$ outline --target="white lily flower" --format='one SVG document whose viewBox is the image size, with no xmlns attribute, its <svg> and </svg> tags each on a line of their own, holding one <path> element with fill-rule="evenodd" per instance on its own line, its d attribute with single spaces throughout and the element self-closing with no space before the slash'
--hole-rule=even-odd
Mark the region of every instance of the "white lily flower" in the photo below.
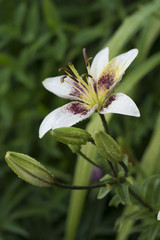
<svg viewBox="0 0 160 240">
<path fill-rule="evenodd" d="M 157 215 L 157 220 L 160 221 L 160 210 Z"/>
<path fill-rule="evenodd" d="M 75 124 L 80 121 L 89 117 L 96 111 L 102 114 L 111 113 L 115 113 L 132 116 L 139 117 L 140 113 L 136 105 L 131 98 L 126 95 L 122 93 L 115 94 L 111 95 L 111 93 L 117 84 L 118 84 L 126 70 L 138 54 L 138 49 L 133 49 L 112 59 L 113 60 L 109 61 L 109 49 L 105 48 L 98 53 L 93 60 L 93 61 L 90 67 L 90 62 L 91 58 L 87 59 L 86 51 L 84 48 L 83 53 L 87 70 L 87 74 L 83 74 L 80 76 L 72 63 L 67 63 L 70 69 L 64 68 L 60 69 L 65 71 L 66 75 L 48 78 L 43 81 L 43 84 L 46 89 L 60 97 L 67 99 L 76 100 L 61 107 L 53 111 L 45 117 L 40 126 L 39 133 L 40 139 L 47 132 L 52 129 L 53 130 L 57 128 L 64 127 L 69 127 Z"/>
</svg>

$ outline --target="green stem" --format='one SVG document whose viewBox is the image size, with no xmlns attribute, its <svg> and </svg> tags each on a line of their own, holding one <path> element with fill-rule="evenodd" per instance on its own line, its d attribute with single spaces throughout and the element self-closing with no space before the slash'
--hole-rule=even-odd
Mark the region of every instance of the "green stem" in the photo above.
<svg viewBox="0 0 160 240">
<path fill-rule="evenodd" d="M 106 185 L 106 183 L 97 184 L 86 186 L 69 185 L 62 183 L 61 183 L 56 180 L 55 180 L 53 184 L 53 186 L 55 186 L 61 188 L 73 190 L 87 190 L 95 188 L 99 188 L 107 186 Z M 121 184 L 125 182 L 125 181 L 124 177 L 122 180 L 121 178 L 121 181 L 114 180 L 110 182 L 107 183 L 110 185 Z"/>
<path fill-rule="evenodd" d="M 123 169 L 124 171 L 124 177 L 126 178 L 128 175 L 128 169 L 124 162 L 122 161 L 119 162 L 119 163 Z"/>
<path fill-rule="evenodd" d="M 103 114 L 99 114 L 100 117 L 104 128 L 106 133 L 109 134 L 109 130 L 107 122 Z"/>
<path fill-rule="evenodd" d="M 112 170 L 114 177 L 117 178 L 117 173 L 113 164 L 111 161 L 107 160 L 107 161 L 110 166 L 110 167 Z"/>
<path fill-rule="evenodd" d="M 106 186 L 106 184 L 104 183 L 87 186 L 83 186 L 71 185 L 64 184 L 57 181 L 56 181 L 52 184 L 55 186 L 61 188 L 73 190 L 87 190 L 95 188 L 98 188 Z"/>
<path fill-rule="evenodd" d="M 80 152 L 77 153 L 83 157 L 83 158 L 96 167 L 99 168 L 105 172 L 109 174 L 111 173 L 108 172 L 100 166 L 91 160 L 84 154 L 80 151 Z"/>
<path fill-rule="evenodd" d="M 87 157 L 87 156 L 80 151 L 77 153 L 80 155 L 86 160 L 93 165 L 99 168 L 101 167 L 98 165 Z"/>
<path fill-rule="evenodd" d="M 149 205 L 139 196 L 131 189 L 129 187 L 129 191 L 132 196 L 139 202 L 142 204 L 140 205 L 142 205 L 148 209 L 149 209 L 149 211 L 153 212 L 153 210 L 151 206 Z"/>
</svg>

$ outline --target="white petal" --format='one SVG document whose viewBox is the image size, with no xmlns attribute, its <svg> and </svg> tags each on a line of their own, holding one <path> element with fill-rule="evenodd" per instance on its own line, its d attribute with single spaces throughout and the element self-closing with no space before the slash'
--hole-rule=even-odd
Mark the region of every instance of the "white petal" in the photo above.
<svg viewBox="0 0 160 240">
<path fill-rule="evenodd" d="M 97 107 L 97 105 L 93 106 L 95 107 L 90 108 L 86 105 L 82 103 L 78 102 L 71 102 L 53 111 L 45 117 L 40 126 L 39 133 L 39 137 L 42 138 L 44 134 L 50 130 L 51 129 L 55 130 L 54 129 L 62 127 L 69 127 L 84 119 L 85 119 L 92 115 L 95 111 Z"/>
<path fill-rule="evenodd" d="M 109 62 L 110 67 L 115 71 L 116 75 L 116 80 L 120 80 L 125 71 L 136 57 L 138 53 L 138 49 L 133 49 L 129 51 L 114 58 Z"/>
<path fill-rule="evenodd" d="M 106 105 L 103 109 L 99 111 L 101 114 L 110 113 L 115 113 L 120 114 L 133 116 L 138 117 L 140 116 L 140 114 L 139 110 L 134 102 L 131 98 L 126 95 L 122 93 L 118 93 L 118 94 L 113 95 L 107 100 L 105 105 Z"/>
<path fill-rule="evenodd" d="M 61 82 L 61 78 L 65 77 L 63 76 L 56 76 L 58 77 L 48 78 L 43 81 L 43 83 L 44 87 L 49 91 L 60 97 L 67 99 L 76 100 L 80 100 L 79 95 L 82 93 L 77 91 L 74 87 L 75 83 L 76 84 L 72 79 L 67 76 L 64 80 L 64 82 Z"/>
<path fill-rule="evenodd" d="M 97 81 L 102 73 L 106 67 L 108 63 L 109 59 L 109 50 L 108 48 L 104 48 L 106 49 L 103 49 L 99 52 L 97 53 L 92 62 L 91 67 L 91 72 L 90 72 L 92 76 L 93 76 L 96 81 Z"/>
<path fill-rule="evenodd" d="M 160 218 L 160 210 L 157 215 L 157 219 L 159 222 Z"/>
</svg>

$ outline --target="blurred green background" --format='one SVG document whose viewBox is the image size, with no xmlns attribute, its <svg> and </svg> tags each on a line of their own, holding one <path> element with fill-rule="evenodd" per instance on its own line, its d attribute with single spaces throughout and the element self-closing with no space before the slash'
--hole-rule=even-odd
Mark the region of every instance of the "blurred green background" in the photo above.
<svg viewBox="0 0 160 240">
<path fill-rule="evenodd" d="M 64 234 L 69 202 L 70 191 L 58 189 L 39 189 L 22 182 L 8 167 L 4 159 L 6 151 L 15 151 L 27 154 L 35 158 L 50 168 L 59 179 L 68 183 L 72 182 L 76 161 L 76 157 L 65 145 L 58 143 L 47 133 L 42 139 L 38 139 L 38 131 L 40 123 L 49 112 L 68 101 L 59 98 L 44 89 L 41 83 L 45 78 L 58 75 L 58 69 L 65 66 L 70 59 L 81 73 L 85 73 L 85 68 L 82 55 L 82 48 L 87 47 L 88 56 L 93 56 L 108 43 L 111 48 L 111 55 L 124 52 L 136 47 L 139 51 L 139 56 L 127 71 L 125 80 L 120 85 L 121 92 L 129 90 L 129 96 L 133 98 L 141 111 L 141 118 L 137 119 L 124 116 L 115 115 L 109 124 L 113 136 L 123 143 L 125 149 L 130 155 L 132 159 L 143 159 L 154 133 L 158 131 L 155 127 L 160 107 L 160 15 L 157 6 L 159 1 L 137 0 L 133 1 L 125 0 L 85 0 L 56 0 L 0 0 L 0 240 L 17 240 L 22 239 L 39 240 L 43 239 L 52 240 L 63 239 Z M 122 211 L 121 207 L 117 209 L 107 207 L 108 199 L 96 200 L 97 190 L 92 190 L 88 194 L 80 224 L 75 239 L 94 240 L 100 240 L 104 239 L 111 240 L 116 239 L 116 232 L 114 225 L 116 219 Z M 136 20 L 140 22 L 135 28 L 135 22 L 126 22 L 131 16 L 143 10 L 146 15 L 141 18 L 138 14 Z M 128 26 L 119 39 L 116 35 L 124 24 Z M 89 120 L 76 125 L 85 128 Z M 131 236 L 129 240 L 135 240 L 137 236 Z M 152 147 L 152 158 L 155 151 Z M 126 84 L 130 79 L 132 83 Z M 157 139 L 153 145 L 158 144 Z M 158 151 L 156 158 L 160 156 Z"/>
</svg>

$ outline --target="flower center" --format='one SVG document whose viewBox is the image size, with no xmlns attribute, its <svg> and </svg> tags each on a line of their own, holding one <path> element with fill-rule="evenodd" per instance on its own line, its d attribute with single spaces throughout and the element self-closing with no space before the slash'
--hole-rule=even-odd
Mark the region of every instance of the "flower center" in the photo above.
<svg viewBox="0 0 160 240">
<path fill-rule="evenodd" d="M 91 76 L 90 65 L 90 60 L 93 58 L 88 58 L 87 56 L 86 49 L 83 49 L 83 55 L 85 62 L 87 73 L 80 75 L 77 71 L 73 64 L 69 61 L 68 66 L 70 68 L 62 68 L 58 70 L 63 70 L 66 74 L 66 76 L 62 77 L 61 80 L 62 83 L 65 82 L 69 84 L 73 87 L 73 91 L 71 95 L 74 96 L 78 97 L 81 101 L 92 107 L 97 104 L 97 109 L 100 109 L 103 105 L 105 101 L 106 95 L 110 86 L 113 84 L 114 80 L 114 76 L 108 72 L 103 73 L 100 77 L 99 81 L 97 81 Z M 69 76 L 73 81 L 72 83 L 68 81 L 67 81 L 66 77 Z"/>
</svg>

